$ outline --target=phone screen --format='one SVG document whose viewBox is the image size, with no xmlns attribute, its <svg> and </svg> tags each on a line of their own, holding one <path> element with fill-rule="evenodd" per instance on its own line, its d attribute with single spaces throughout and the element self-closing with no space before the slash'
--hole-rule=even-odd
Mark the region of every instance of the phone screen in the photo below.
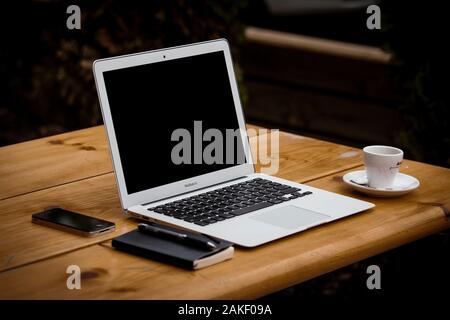
<svg viewBox="0 0 450 320">
<path fill-rule="evenodd" d="M 108 221 L 95 218 L 91 217 L 81 214 L 73 212 L 60 208 L 55 208 L 40 213 L 32 214 L 33 220 L 37 219 L 38 220 L 66 227 L 80 231 L 89 233 L 96 232 L 113 227 L 114 223 Z"/>
</svg>

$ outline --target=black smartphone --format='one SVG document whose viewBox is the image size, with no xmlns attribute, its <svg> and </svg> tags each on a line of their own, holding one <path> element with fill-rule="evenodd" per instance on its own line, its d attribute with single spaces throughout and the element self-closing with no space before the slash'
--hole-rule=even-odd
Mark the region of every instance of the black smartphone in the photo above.
<svg viewBox="0 0 450 320">
<path fill-rule="evenodd" d="M 66 210 L 62 208 L 53 208 L 42 212 L 36 213 L 32 215 L 32 222 L 38 224 L 56 228 L 62 230 L 67 231 L 86 236 L 93 236 L 111 231 L 115 229 L 115 224 L 111 222 L 104 220 L 91 217 L 78 213 Z"/>
</svg>

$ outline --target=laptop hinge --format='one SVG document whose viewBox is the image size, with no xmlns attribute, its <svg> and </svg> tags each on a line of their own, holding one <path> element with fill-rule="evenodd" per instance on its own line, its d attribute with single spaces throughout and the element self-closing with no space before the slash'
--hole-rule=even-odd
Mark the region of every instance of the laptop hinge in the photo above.
<svg viewBox="0 0 450 320">
<path fill-rule="evenodd" d="M 229 180 L 223 181 L 222 182 L 206 186 L 205 187 L 190 191 L 189 191 L 172 196 L 164 198 L 162 198 L 158 200 L 145 203 L 144 203 L 140 205 L 144 206 L 157 202 L 175 197 L 176 197 L 190 193 L 203 190 L 208 188 L 223 184 L 242 179 L 248 177 L 246 176 L 243 176 Z M 126 209 L 125 209 L 126 211 L 128 210 Z"/>
</svg>

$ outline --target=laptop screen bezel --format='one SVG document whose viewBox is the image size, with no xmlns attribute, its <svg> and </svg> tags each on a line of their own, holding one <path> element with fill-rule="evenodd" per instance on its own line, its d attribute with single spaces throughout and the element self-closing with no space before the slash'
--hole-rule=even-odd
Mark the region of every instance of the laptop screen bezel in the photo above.
<svg viewBox="0 0 450 320">
<path fill-rule="evenodd" d="M 226 181 L 249 175 L 255 172 L 245 125 L 245 121 L 240 100 L 231 56 L 228 43 L 224 38 L 205 42 L 195 44 L 163 49 L 140 53 L 97 60 L 92 65 L 105 127 L 107 135 L 122 207 L 126 209 L 132 206 L 149 203 L 184 193 L 193 191 Z M 103 75 L 104 72 L 113 70 L 183 58 L 222 50 L 224 54 L 233 99 L 237 117 L 246 161 L 242 164 L 201 175 L 155 187 L 130 194 L 127 190 L 119 149 L 117 142 L 107 93 Z M 139 155 L 139 150 L 134 151 Z M 157 156 L 157 149 L 154 154 Z"/>
</svg>

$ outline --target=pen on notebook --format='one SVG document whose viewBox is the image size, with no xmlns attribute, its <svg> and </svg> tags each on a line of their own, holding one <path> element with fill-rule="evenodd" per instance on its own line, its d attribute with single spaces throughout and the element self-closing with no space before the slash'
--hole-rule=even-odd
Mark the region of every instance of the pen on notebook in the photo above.
<svg viewBox="0 0 450 320">
<path fill-rule="evenodd" d="M 216 248 L 216 245 L 210 241 L 197 238 L 185 233 L 169 230 L 152 225 L 149 225 L 141 222 L 138 226 L 138 230 L 143 233 L 159 236 L 161 236 L 189 244 L 189 245 L 204 249 L 213 250 Z"/>
</svg>

